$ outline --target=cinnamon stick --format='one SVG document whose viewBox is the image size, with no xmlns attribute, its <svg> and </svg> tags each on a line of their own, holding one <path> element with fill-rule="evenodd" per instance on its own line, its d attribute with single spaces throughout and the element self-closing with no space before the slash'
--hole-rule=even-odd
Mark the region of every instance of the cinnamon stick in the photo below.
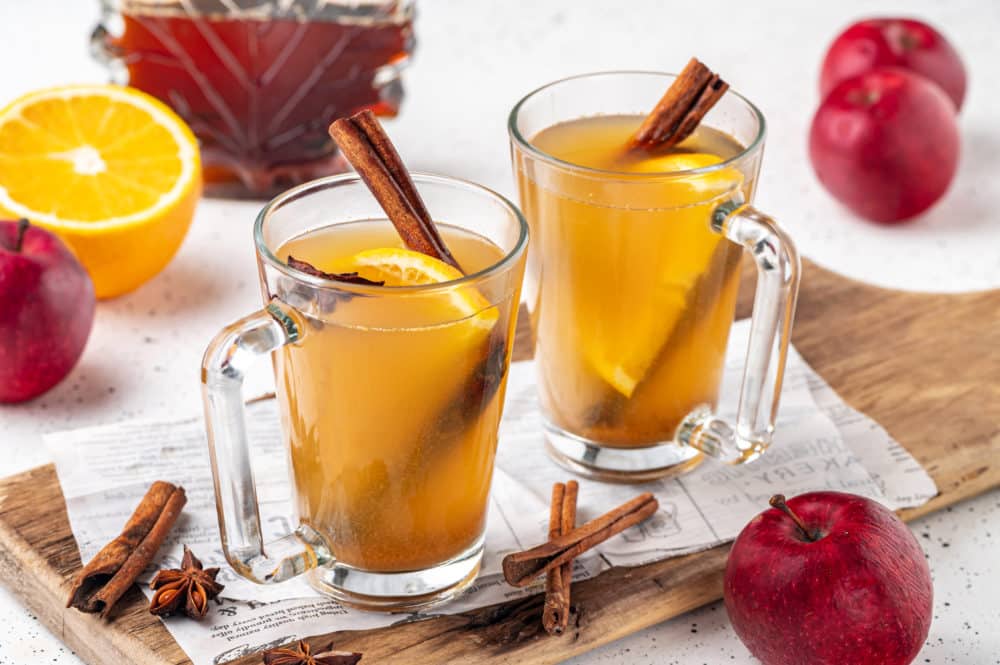
<svg viewBox="0 0 1000 665">
<path fill-rule="evenodd" d="M 682 141 L 691 134 L 703 118 L 728 89 L 729 85 L 696 58 L 691 59 L 644 121 L 630 143 L 630 148 L 670 147 Z"/>
<path fill-rule="evenodd" d="M 567 608 L 563 596 L 562 567 L 560 566 L 548 571 L 546 578 L 546 593 L 542 617 L 542 624 L 548 634 L 556 634 L 556 628 L 560 621 L 560 616 L 565 613 Z M 566 485 L 560 482 L 553 483 L 550 505 L 550 511 L 548 531 L 548 539 L 553 540 L 562 535 L 562 514 Z"/>
<path fill-rule="evenodd" d="M 313 276 L 336 281 L 342 281 L 347 283 L 377 286 L 383 286 L 385 282 L 370 280 L 360 276 L 358 272 L 334 273 L 325 272 L 319 269 L 307 262 L 288 255 L 286 262 L 288 266 Z"/>
<path fill-rule="evenodd" d="M 461 267 L 448 249 L 398 153 L 376 117 L 369 111 L 363 111 L 350 117 L 335 120 L 329 128 L 330 135 L 380 204 L 407 247 L 443 261 L 462 271 Z M 463 442 L 462 435 L 497 393 L 502 383 L 508 362 L 507 329 L 503 326 L 495 326 L 483 343 L 481 360 L 434 421 L 436 436 L 419 446 L 414 446 L 404 466 L 408 469 L 418 469 L 432 458 Z M 369 488 L 357 490 L 375 510 L 388 505 L 382 498 L 386 488 L 383 483 L 371 483 Z"/>
<path fill-rule="evenodd" d="M 658 509 L 658 502 L 652 494 L 645 493 L 571 531 L 534 548 L 505 556 L 502 562 L 504 577 L 509 584 L 516 587 L 526 586 L 539 576 L 574 559 L 598 544 L 653 515 Z"/>
<path fill-rule="evenodd" d="M 161 481 L 155 481 L 151 486 L 123 528 L 122 533 L 102 549 L 78 574 L 70 591 L 66 606 L 90 613 L 100 613 L 105 619 L 116 603 L 151 562 L 177 519 L 186 501 L 184 488 Z"/>
<path fill-rule="evenodd" d="M 348 118 L 341 118 L 330 124 L 329 133 L 343 154 L 369 188 L 395 227 L 407 247 L 443 261 L 461 270 L 439 233 L 402 160 L 374 114 L 366 110 Z"/>
<path fill-rule="evenodd" d="M 546 595 L 543 611 L 542 624 L 549 635 L 560 635 L 566 628 L 571 610 L 572 559 L 560 566 L 548 571 L 546 582 Z M 572 480 L 566 484 L 558 483 L 553 485 L 550 513 L 549 534 L 550 540 L 572 531 L 575 526 L 578 483 Z"/>
</svg>

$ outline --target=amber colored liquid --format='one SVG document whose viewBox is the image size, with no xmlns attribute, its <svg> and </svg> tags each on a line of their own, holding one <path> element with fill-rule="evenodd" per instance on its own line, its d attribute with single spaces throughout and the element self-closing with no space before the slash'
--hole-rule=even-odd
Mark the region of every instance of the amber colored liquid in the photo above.
<svg viewBox="0 0 1000 665">
<path fill-rule="evenodd" d="M 174 108 L 190 125 L 200 141 L 208 189 L 217 193 L 233 193 L 238 186 L 255 195 L 267 195 L 295 183 L 346 168 L 336 157 L 326 128 L 332 120 L 368 108 L 380 115 L 396 115 L 402 93 L 398 81 L 376 82 L 376 71 L 405 59 L 412 42 L 412 22 L 339 23 L 334 21 L 277 19 L 231 19 L 211 15 L 195 17 L 165 13 L 133 13 L 123 11 L 124 33 L 111 45 L 128 68 L 129 84 L 155 96 Z"/>
<path fill-rule="evenodd" d="M 740 249 L 710 229 L 710 214 L 721 197 L 731 196 L 736 187 L 749 188 L 735 167 L 700 176 L 660 179 L 647 174 L 660 172 L 659 155 L 622 150 L 642 119 L 638 116 L 600 116 L 567 122 L 543 130 L 530 141 L 542 151 L 572 164 L 619 173 L 572 173 L 535 161 L 529 174 L 522 161 L 517 165 L 521 200 L 532 234 L 532 262 L 541 262 L 541 281 L 531 318 L 536 332 L 542 406 L 548 419 L 560 429 L 612 447 L 638 447 L 671 440 L 682 418 L 699 405 L 715 406 L 738 287 Z M 743 149 L 736 141 L 722 132 L 702 127 L 673 151 L 731 157 Z"/>
<path fill-rule="evenodd" d="M 514 321 L 517 292 L 476 315 L 494 321 L 491 327 L 478 326 L 472 318 L 457 320 L 447 294 L 413 298 L 396 295 L 360 297 L 335 302 L 327 313 L 313 314 L 291 292 L 277 296 L 299 309 L 304 320 L 302 339 L 276 353 L 275 370 L 289 447 L 300 518 L 331 538 L 337 561 L 371 571 L 406 571 L 423 569 L 448 560 L 474 546 L 483 534 Z M 326 227 L 291 240 L 278 250 L 279 256 L 292 255 L 325 270 L 339 270 L 344 259 L 361 250 L 402 245 L 388 221 L 365 221 Z M 468 274 L 485 268 L 503 258 L 500 249 L 482 237 L 439 224 L 447 244 Z"/>
</svg>

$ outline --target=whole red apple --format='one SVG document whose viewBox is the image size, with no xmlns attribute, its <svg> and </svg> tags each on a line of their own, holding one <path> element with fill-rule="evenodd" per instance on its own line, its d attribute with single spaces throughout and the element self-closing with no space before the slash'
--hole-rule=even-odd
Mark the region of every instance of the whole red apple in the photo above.
<svg viewBox="0 0 1000 665">
<path fill-rule="evenodd" d="M 0 221 L 0 403 L 22 402 L 42 394 L 63 379 L 78 361 L 91 330 L 95 306 L 94 290 L 90 277 L 66 245 L 52 233 L 23 221 Z"/>
<path fill-rule="evenodd" d="M 924 78 L 901 69 L 881 68 L 843 81 L 826 97 L 813 118 L 809 140 L 809 152 L 812 164 L 820 181 L 832 195 L 860 216 L 873 221 L 891 223 L 910 218 L 926 210 L 945 193 L 956 172 L 959 152 L 959 132 L 950 102 L 940 88 Z"/>
<path fill-rule="evenodd" d="M 875 18 L 854 23 L 839 35 L 829 47 L 822 65 L 820 84 L 821 94 L 825 97 L 839 82 L 882 66 L 898 67 L 909 70 L 926 77 L 941 87 L 953 101 L 955 110 L 961 109 L 966 89 L 966 72 L 958 53 L 941 33 L 921 21 L 902 18 Z"/>
<path fill-rule="evenodd" d="M 751 652 L 766 665 L 907 665 L 917 655 L 927 637 L 932 615 L 932 583 L 925 557 L 912 533 L 896 515 L 879 504 L 863 497 L 839 492 L 811 492 L 787 501 L 780 495 L 771 498 L 772 508 L 754 517 L 738 536 L 729 555 L 724 580 L 725 608 L 738 635 Z"/>
</svg>

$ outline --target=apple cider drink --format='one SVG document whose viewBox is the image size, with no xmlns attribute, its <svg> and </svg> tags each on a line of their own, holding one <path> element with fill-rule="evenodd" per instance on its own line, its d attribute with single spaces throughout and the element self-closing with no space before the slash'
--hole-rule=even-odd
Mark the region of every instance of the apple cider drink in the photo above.
<svg viewBox="0 0 1000 665">
<path fill-rule="evenodd" d="M 373 610 L 411 611 L 450 599 L 474 581 L 482 559 L 490 487 L 525 260 L 528 228 L 519 210 L 498 194 L 468 181 L 430 174 L 411 174 L 373 113 L 366 111 L 333 121 L 328 133 L 357 174 L 318 179 L 279 196 L 263 208 L 253 229 L 265 307 L 225 327 L 208 346 L 202 368 L 208 437 L 224 553 L 238 574 L 260 584 L 280 583 L 306 573 L 314 588 L 350 604 Z M 247 366 L 266 357 L 272 360 L 297 513 L 291 530 L 264 544 L 253 479 L 242 392 Z"/>
<path fill-rule="evenodd" d="M 384 572 L 417 570 L 436 565 L 477 544 L 484 531 L 491 474 L 516 305 L 516 293 L 498 302 L 476 286 L 444 285 L 437 291 L 405 293 L 407 287 L 461 279 L 455 267 L 405 248 L 389 221 L 359 221 L 318 228 L 288 241 L 275 252 L 331 273 L 357 273 L 364 279 L 384 285 L 370 287 L 371 293 L 304 300 L 294 286 L 276 295 L 303 317 L 303 339 L 275 353 L 278 394 L 284 417 L 300 519 L 331 538 L 335 558 L 344 565 Z M 438 223 L 441 235 L 468 276 L 496 264 L 504 257 L 501 249 L 480 235 Z M 383 291 L 397 292 L 390 300 L 378 294 Z"/>
<path fill-rule="evenodd" d="M 745 186 L 740 171 L 728 168 L 697 172 L 741 153 L 744 147 L 724 132 L 703 125 L 675 147 L 661 150 L 623 150 L 644 118 L 637 115 L 603 115 L 566 121 L 541 130 L 528 141 L 538 150 L 571 166 L 587 168 L 586 175 L 531 167 L 531 161 L 515 160 L 522 205 L 532 231 L 532 247 L 543 273 L 532 312 L 540 374 L 540 399 L 551 424 L 578 437 L 613 447 L 644 447 L 671 439 L 681 421 L 699 405 L 715 406 L 739 281 L 740 247 L 710 229 L 710 216 L 719 202 Z"/>
</svg>

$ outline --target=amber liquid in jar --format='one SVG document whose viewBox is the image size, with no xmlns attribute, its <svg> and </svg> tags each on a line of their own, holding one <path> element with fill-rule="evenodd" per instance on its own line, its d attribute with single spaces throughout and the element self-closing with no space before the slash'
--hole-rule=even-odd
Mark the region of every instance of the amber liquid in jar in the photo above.
<svg viewBox="0 0 1000 665">
<path fill-rule="evenodd" d="M 331 120 L 369 108 L 382 117 L 396 115 L 403 94 L 396 70 L 406 59 L 412 47 L 412 12 L 408 9 L 395 11 L 396 3 L 389 3 L 384 19 L 313 16 L 230 16 L 220 13 L 192 14 L 189 9 L 145 2 L 125 3 L 121 11 L 125 30 L 109 46 L 128 70 L 128 83 L 165 101 L 189 123 L 201 144 L 207 193 L 219 195 L 269 196 L 300 182 L 347 169 L 326 131 Z"/>
</svg>

